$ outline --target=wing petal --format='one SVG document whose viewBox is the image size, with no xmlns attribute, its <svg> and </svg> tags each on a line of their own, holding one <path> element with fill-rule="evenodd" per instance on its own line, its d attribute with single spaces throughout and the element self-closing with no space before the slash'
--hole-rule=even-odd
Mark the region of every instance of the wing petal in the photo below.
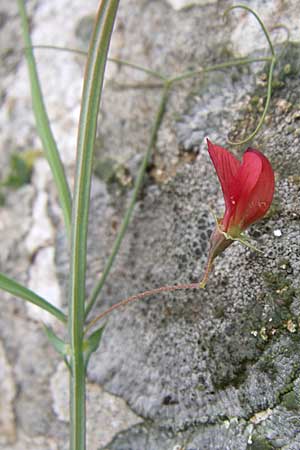
<svg viewBox="0 0 300 450">
<path fill-rule="evenodd" d="M 237 191 L 238 193 L 240 184 L 237 175 L 241 165 L 240 161 L 235 157 L 227 150 L 219 146 L 212 144 L 207 138 L 208 150 L 209 154 L 214 166 L 218 176 L 222 189 L 224 197 L 225 202 L 226 210 L 231 209 L 234 205 L 236 200 L 235 197 Z"/>
</svg>

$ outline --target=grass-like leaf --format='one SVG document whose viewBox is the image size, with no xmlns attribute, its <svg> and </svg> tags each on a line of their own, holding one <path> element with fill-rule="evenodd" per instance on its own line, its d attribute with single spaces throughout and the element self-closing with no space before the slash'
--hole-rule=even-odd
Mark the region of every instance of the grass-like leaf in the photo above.
<svg viewBox="0 0 300 450">
<path fill-rule="evenodd" d="M 95 352 L 99 347 L 102 337 L 106 324 L 105 324 L 92 333 L 88 338 L 86 342 L 85 355 L 85 367 L 87 368 L 90 358 L 93 352 Z"/>
<path fill-rule="evenodd" d="M 44 150 L 48 160 L 58 192 L 60 203 L 62 208 L 66 227 L 68 234 L 70 233 L 71 223 L 71 213 L 72 209 L 70 192 L 63 166 L 54 137 L 51 130 L 46 109 L 44 103 L 35 60 L 33 53 L 28 21 L 25 8 L 24 0 L 18 0 L 19 11 L 21 19 L 23 38 L 26 48 L 25 50 L 29 74 L 30 79 L 33 108 L 38 133 L 42 142 Z"/>
<path fill-rule="evenodd" d="M 55 350 L 64 358 L 68 355 L 68 345 L 61 339 L 56 335 L 51 327 L 45 326 L 44 329 L 47 337 L 49 341 L 52 345 Z"/>
<path fill-rule="evenodd" d="M 13 295 L 36 305 L 48 312 L 65 324 L 68 321 L 64 313 L 44 299 L 27 288 L 0 272 L 0 289 L 1 289 Z"/>
</svg>

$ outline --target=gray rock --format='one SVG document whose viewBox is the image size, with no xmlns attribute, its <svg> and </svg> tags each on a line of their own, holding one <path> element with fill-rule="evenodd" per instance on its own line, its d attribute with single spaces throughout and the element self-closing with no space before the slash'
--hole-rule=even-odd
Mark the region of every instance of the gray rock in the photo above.
<svg viewBox="0 0 300 450">
<path fill-rule="evenodd" d="M 16 438 L 16 433 L 15 420 L 13 408 L 13 404 L 16 393 L 16 389 L 11 367 L 7 361 L 3 346 L 0 341 L 0 364 L 1 368 L 0 379 L 0 387 L 1 401 L 5 408 L 1 407 L 0 412 L 0 445 L 11 444 L 15 442 Z"/>
<path fill-rule="evenodd" d="M 118 433 L 143 421 L 138 417 L 131 411 L 123 400 L 106 392 L 99 386 L 95 384 L 87 383 L 87 441 L 89 449 L 107 445 L 114 437 Z M 56 372 L 51 380 L 51 390 L 53 401 L 53 408 L 59 420 L 68 423 L 69 421 L 69 413 L 68 406 L 69 402 L 68 385 L 69 373 L 63 361 L 58 367 Z"/>
</svg>

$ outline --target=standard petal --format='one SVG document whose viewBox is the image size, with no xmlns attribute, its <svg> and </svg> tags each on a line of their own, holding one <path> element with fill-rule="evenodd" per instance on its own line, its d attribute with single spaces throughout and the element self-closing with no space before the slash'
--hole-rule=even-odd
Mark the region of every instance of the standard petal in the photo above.
<svg viewBox="0 0 300 450">
<path fill-rule="evenodd" d="M 259 158 L 261 162 L 261 171 L 256 183 L 249 194 L 247 204 L 243 211 L 242 224 L 241 223 L 243 229 L 247 228 L 251 224 L 263 217 L 269 208 L 273 198 L 275 183 L 273 170 L 271 164 L 265 156 L 257 150 L 249 148 L 245 153 L 245 157 L 255 159 Z"/>
<path fill-rule="evenodd" d="M 240 183 L 237 177 L 237 174 L 239 170 L 241 165 L 240 161 L 236 158 L 227 150 L 219 146 L 212 144 L 207 138 L 208 150 L 209 154 L 213 163 L 219 179 L 222 189 L 224 197 L 226 209 L 226 212 L 228 215 L 228 211 L 232 209 L 233 205 L 236 203 L 235 198 L 236 192 L 238 192 Z"/>
</svg>

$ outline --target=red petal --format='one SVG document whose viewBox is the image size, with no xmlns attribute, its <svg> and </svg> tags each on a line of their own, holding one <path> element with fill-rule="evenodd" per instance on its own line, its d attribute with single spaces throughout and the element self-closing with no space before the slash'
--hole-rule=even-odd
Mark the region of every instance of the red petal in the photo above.
<svg viewBox="0 0 300 450">
<path fill-rule="evenodd" d="M 226 212 L 228 216 L 233 207 L 232 201 L 235 201 L 235 197 L 236 193 L 239 189 L 239 181 L 237 178 L 237 174 L 241 165 L 240 161 L 236 158 L 227 150 L 219 146 L 212 144 L 207 138 L 208 150 L 209 154 L 213 163 L 219 179 L 222 189 L 224 197 L 226 208 Z"/>
<path fill-rule="evenodd" d="M 243 211 L 248 203 L 248 199 L 258 180 L 262 170 L 262 162 L 260 157 L 256 153 L 248 152 L 246 151 L 243 156 L 243 160 L 237 175 L 240 184 L 238 191 L 234 193 L 236 199 L 238 204 L 236 209 L 239 211 Z"/>
<path fill-rule="evenodd" d="M 275 181 L 274 180 L 274 173 L 271 164 L 265 156 L 257 150 L 249 148 L 245 152 L 241 168 L 241 172 L 245 172 L 243 176 L 246 177 L 246 170 L 252 169 L 252 174 L 248 177 L 247 188 L 239 198 L 236 216 L 240 215 L 241 219 L 240 225 L 243 230 L 251 224 L 264 216 L 271 204 L 273 198 Z"/>
</svg>

